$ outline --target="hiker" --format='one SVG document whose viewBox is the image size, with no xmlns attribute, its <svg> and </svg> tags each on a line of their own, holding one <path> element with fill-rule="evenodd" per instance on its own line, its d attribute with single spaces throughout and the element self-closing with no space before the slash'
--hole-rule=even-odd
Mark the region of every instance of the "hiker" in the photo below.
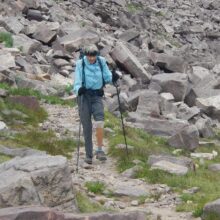
<svg viewBox="0 0 220 220">
<path fill-rule="evenodd" d="M 96 131 L 96 135 L 97 147 L 95 154 L 97 159 L 104 162 L 107 158 L 103 148 L 104 122 L 104 106 L 102 101 L 104 93 L 104 88 L 105 84 L 111 83 L 115 83 L 119 78 L 118 74 L 110 71 L 107 65 L 105 58 L 100 56 L 97 47 L 94 45 L 87 47 L 84 51 L 84 55 L 81 59 L 77 61 L 76 65 L 75 74 L 74 88 L 74 92 L 77 96 L 77 101 L 79 108 L 79 113 L 81 122 L 82 122 L 85 145 L 86 154 L 85 163 L 92 164 L 93 153 L 92 130 L 92 115 L 94 119 L 94 126 Z"/>
</svg>

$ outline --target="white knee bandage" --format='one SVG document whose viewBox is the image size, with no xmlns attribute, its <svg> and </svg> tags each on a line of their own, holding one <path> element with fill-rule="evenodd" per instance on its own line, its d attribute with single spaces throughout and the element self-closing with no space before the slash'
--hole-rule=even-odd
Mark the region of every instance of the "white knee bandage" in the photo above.
<svg viewBox="0 0 220 220">
<path fill-rule="evenodd" d="M 104 128 L 104 121 L 94 121 L 94 127 L 97 128 Z"/>
</svg>

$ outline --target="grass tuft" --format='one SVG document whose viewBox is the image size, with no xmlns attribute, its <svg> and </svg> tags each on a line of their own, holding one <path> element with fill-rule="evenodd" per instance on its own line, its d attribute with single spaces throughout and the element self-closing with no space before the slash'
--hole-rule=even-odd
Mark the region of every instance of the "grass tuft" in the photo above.
<svg viewBox="0 0 220 220">
<path fill-rule="evenodd" d="M 91 182 L 86 182 L 85 185 L 88 191 L 91 192 L 95 193 L 96 194 L 102 194 L 105 189 L 105 184 L 103 182 L 97 181 L 96 182 L 90 181 Z"/>
<path fill-rule="evenodd" d="M 7 32 L 0 32 L 0 43 L 4 43 L 6 47 L 13 47 L 13 39 L 11 34 Z"/>
</svg>

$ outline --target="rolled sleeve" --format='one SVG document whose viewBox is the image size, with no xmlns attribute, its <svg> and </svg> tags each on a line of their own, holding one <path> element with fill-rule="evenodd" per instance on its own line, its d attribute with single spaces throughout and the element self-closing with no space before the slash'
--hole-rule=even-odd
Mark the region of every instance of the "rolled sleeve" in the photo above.
<svg viewBox="0 0 220 220">
<path fill-rule="evenodd" d="M 79 89 L 82 85 L 82 62 L 81 60 L 77 61 L 76 66 L 76 67 L 74 75 L 74 83 L 73 90 L 76 95 L 78 95 L 78 91 Z"/>
</svg>

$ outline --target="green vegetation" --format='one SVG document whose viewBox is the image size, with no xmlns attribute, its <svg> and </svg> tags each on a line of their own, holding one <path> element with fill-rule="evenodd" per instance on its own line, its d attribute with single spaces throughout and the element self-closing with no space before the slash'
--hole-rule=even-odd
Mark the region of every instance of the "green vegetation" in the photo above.
<svg viewBox="0 0 220 220">
<path fill-rule="evenodd" d="M 172 154 L 174 149 L 169 147 L 165 139 L 158 137 L 152 136 L 141 130 L 133 128 L 126 128 L 128 144 L 135 148 L 129 150 L 129 157 L 127 157 L 124 149 L 116 149 L 117 144 L 124 143 L 120 120 L 109 113 L 106 113 L 106 121 L 105 126 L 110 128 L 114 131 L 114 135 L 108 135 L 110 149 L 109 154 L 117 158 L 117 162 L 118 170 L 121 172 L 135 165 L 131 162 L 135 159 L 142 161 L 141 165 L 142 167 L 138 173 L 137 171 L 136 177 L 145 179 L 149 183 L 155 183 L 166 184 L 181 194 L 183 190 L 195 187 L 199 187 L 200 191 L 192 195 L 186 194 L 182 194 L 182 203 L 177 207 L 177 211 L 189 211 L 193 212 L 194 216 L 202 216 L 203 208 L 206 203 L 220 198 L 220 173 L 213 172 L 208 169 L 208 165 L 212 163 L 220 163 L 220 150 L 219 146 L 213 147 L 207 146 L 198 148 L 197 152 L 211 152 L 214 150 L 219 154 L 213 161 L 205 161 L 205 163 L 201 165 L 198 159 L 193 161 L 197 164 L 198 168 L 195 172 L 191 170 L 186 176 L 179 176 L 170 174 L 160 170 L 151 170 L 147 162 L 149 155 L 156 154 Z M 188 157 L 190 152 L 184 151 L 179 154 Z M 216 139 L 220 139 L 220 133 L 217 133 Z M 153 195 L 155 199 L 160 197 L 160 195 Z"/>
<path fill-rule="evenodd" d="M 0 153 L 0 164 L 6 161 L 11 159 L 11 157 L 4 155 Z"/>
<path fill-rule="evenodd" d="M 126 9 L 127 7 L 128 12 L 132 13 L 136 13 L 138 11 L 142 10 L 142 7 L 140 5 L 132 3 L 128 3 L 130 4 L 127 4 Z"/>
<path fill-rule="evenodd" d="M 83 213 L 89 213 L 105 211 L 107 210 L 105 209 L 98 203 L 94 203 L 94 201 L 91 201 L 86 195 L 81 193 L 82 192 L 78 192 L 77 194 L 76 192 L 76 199 L 77 207 L 78 207 L 80 212 Z"/>
<path fill-rule="evenodd" d="M 70 101 L 64 100 L 57 96 L 49 95 L 44 95 L 40 92 L 29 88 L 17 88 L 11 87 L 8 85 L 4 83 L 0 83 L 0 88 L 7 90 L 8 90 L 9 94 L 10 95 L 14 95 L 29 96 L 33 96 L 37 98 L 38 100 L 42 100 L 49 104 L 53 104 L 68 105 L 72 107 L 76 104 L 72 101 Z M 68 89 L 69 91 L 69 86 Z"/>
<path fill-rule="evenodd" d="M 45 131 L 47 132 L 40 131 L 33 129 L 35 130 L 31 130 L 26 133 L 20 133 L 16 135 L 13 139 L 18 145 L 32 147 L 32 148 L 44 151 L 52 155 L 62 155 L 68 157 L 66 158 L 71 158 L 73 152 L 76 146 L 76 142 L 72 139 L 68 138 L 65 138 L 61 139 L 57 137 L 53 131 Z"/>
<path fill-rule="evenodd" d="M 4 43 L 6 47 L 13 47 L 13 39 L 11 34 L 7 32 L 0 32 L 0 43 Z"/>
<path fill-rule="evenodd" d="M 86 185 L 87 190 L 90 192 L 92 192 L 96 194 L 102 194 L 105 189 L 105 184 L 103 182 L 95 181 L 97 182 L 89 181 L 91 182 L 86 182 L 85 187 Z"/>
<path fill-rule="evenodd" d="M 39 109 L 35 111 L 27 108 L 24 106 L 20 104 L 16 104 L 11 102 L 7 100 L 3 101 L 5 100 L 0 99 L 0 117 L 5 121 L 6 121 L 9 126 L 16 127 L 20 125 L 20 126 L 29 124 L 30 125 L 35 126 L 44 121 L 47 117 L 47 112 L 42 108 Z M 17 122 L 21 121 L 20 122 L 20 123 Z"/>
</svg>

